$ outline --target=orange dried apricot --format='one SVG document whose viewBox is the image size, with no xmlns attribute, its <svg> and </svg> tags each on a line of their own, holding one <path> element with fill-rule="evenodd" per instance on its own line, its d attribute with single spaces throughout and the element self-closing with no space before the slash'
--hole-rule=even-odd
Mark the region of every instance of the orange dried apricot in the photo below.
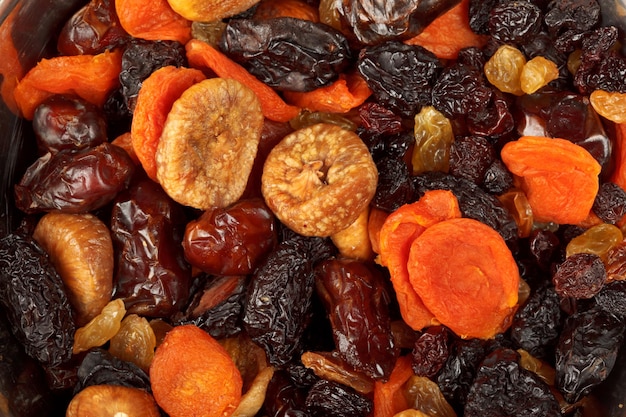
<svg viewBox="0 0 626 417">
<path fill-rule="evenodd" d="M 171 417 L 187 417 L 194 416 L 219 417 L 231 415 L 240 403 L 242 392 L 242 379 L 239 371 L 228 354 L 220 344 L 205 331 L 194 325 L 184 325 L 175 327 L 168 332 L 162 344 L 157 348 L 150 369 L 151 388 L 157 404 Z"/>
<path fill-rule="evenodd" d="M 115 0 L 115 8 L 122 28 L 133 37 L 149 40 L 166 40 L 177 41 L 184 44 L 191 39 L 191 22 L 173 10 L 167 0 Z"/>
<path fill-rule="evenodd" d="M 208 209 L 214 207 L 225 207 L 239 199 L 245 190 L 257 151 L 264 120 L 259 102 L 254 92 L 241 83 L 232 79 L 212 78 L 197 83 L 190 87 L 174 102 L 163 127 L 156 153 L 156 172 L 158 181 L 170 197 L 181 204 L 200 209 Z"/>
<path fill-rule="evenodd" d="M 262 193 L 268 206 L 283 223 L 296 232 L 306 236 L 330 236 L 350 226 L 369 204 L 375 193 L 378 175 L 376 166 L 367 147 L 355 133 L 331 124 L 319 123 L 296 131 L 288 135 L 272 149 L 265 162 L 262 177 Z"/>
</svg>

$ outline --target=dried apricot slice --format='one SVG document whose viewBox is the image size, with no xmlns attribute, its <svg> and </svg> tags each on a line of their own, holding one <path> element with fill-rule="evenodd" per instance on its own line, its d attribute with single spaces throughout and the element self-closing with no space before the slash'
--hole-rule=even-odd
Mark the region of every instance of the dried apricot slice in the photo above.
<svg viewBox="0 0 626 417">
<path fill-rule="evenodd" d="M 330 236 L 350 226 L 369 204 L 374 195 L 377 186 L 378 172 L 367 147 L 355 133 L 331 124 L 319 123 L 296 131 L 288 135 L 272 149 L 265 162 L 262 177 L 262 193 L 269 207 L 283 223 L 296 232 L 306 236 Z"/>
<path fill-rule="evenodd" d="M 183 325 L 175 327 L 168 332 L 162 344 L 157 349 L 150 370 L 151 388 L 158 405 L 171 417 L 181 417 L 198 416 L 217 417 L 231 415 L 241 401 L 243 383 L 241 375 L 234 362 L 223 347 L 205 331 L 194 325 Z"/>
<path fill-rule="evenodd" d="M 225 207 L 239 199 L 244 192 L 258 148 L 264 120 L 259 101 L 254 92 L 240 82 L 230 79 L 212 78 L 197 83 L 190 87 L 174 102 L 163 127 L 156 153 L 157 179 L 169 196 L 181 204 L 200 209 L 208 209 L 212 207 Z"/>
</svg>

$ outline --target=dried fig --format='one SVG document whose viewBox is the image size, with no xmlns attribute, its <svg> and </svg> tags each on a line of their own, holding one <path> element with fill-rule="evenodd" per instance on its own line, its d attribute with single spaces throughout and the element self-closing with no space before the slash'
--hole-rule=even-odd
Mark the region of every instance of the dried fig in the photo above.
<svg viewBox="0 0 626 417">
<path fill-rule="evenodd" d="M 369 234 L 368 223 L 370 210 L 367 206 L 356 220 L 348 227 L 332 235 L 331 240 L 338 249 L 341 255 L 345 257 L 361 260 L 368 260 L 373 258 L 373 252 Z"/>
<path fill-rule="evenodd" d="M 147 417 L 158 417 L 161 415 L 155 401 L 151 395 L 142 389 L 115 385 L 92 385 L 79 392 L 69 403 L 66 413 L 66 417 L 95 417 L 124 416 Z"/>
<path fill-rule="evenodd" d="M 174 103 L 165 122 L 156 153 L 157 177 L 159 182 L 170 197 L 181 204 L 204 210 L 214 207 L 225 207 L 239 199 L 244 192 L 257 151 L 264 120 L 259 101 L 255 93 L 247 87 L 235 80 L 212 78 L 197 83 L 186 90 Z"/>
<path fill-rule="evenodd" d="M 187 19 L 192 21 L 207 22 L 211 22 L 234 16 L 247 10 L 259 2 L 260 0 L 204 0 L 168 0 L 170 7 L 177 13 Z"/>
<path fill-rule="evenodd" d="M 82 326 L 96 316 L 111 299 L 114 264 L 113 246 L 109 230 L 103 222 L 92 214 L 70 214 L 58 212 L 51 212 L 40 218 L 33 235 L 34 239 L 42 246 L 49 256 L 65 285 L 69 299 L 76 313 L 76 321 L 78 326 Z"/>
<path fill-rule="evenodd" d="M 332 124 L 320 123 L 296 131 L 288 135 L 272 149 L 265 162 L 262 177 L 262 193 L 268 206 L 283 223 L 301 235 L 325 237 L 333 235 L 351 225 L 369 204 L 375 193 L 378 177 L 377 169 L 366 146 L 355 133 Z"/>
</svg>

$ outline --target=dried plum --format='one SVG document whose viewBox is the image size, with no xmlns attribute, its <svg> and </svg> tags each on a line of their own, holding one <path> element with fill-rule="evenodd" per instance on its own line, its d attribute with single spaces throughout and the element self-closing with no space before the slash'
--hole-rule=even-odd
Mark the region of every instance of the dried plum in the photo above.
<svg viewBox="0 0 626 417">
<path fill-rule="evenodd" d="M 389 41 L 378 45 L 364 48 L 360 51 L 357 64 L 358 70 L 372 90 L 377 102 L 405 117 L 413 117 L 422 106 L 430 104 L 432 87 L 443 67 L 438 58 L 432 53 L 420 46 L 413 46 L 397 41 Z"/>
<path fill-rule="evenodd" d="M 597 306 L 590 309 L 577 312 L 567 318 L 556 349 L 556 377 L 555 384 L 567 402 L 574 403 L 584 396 L 590 393 L 592 389 L 605 380 L 614 367 L 618 352 L 624 338 L 625 324 L 612 314 Z"/>
<path fill-rule="evenodd" d="M 305 403 L 307 410 L 312 417 L 318 416 L 323 417 L 331 415 L 338 417 L 360 417 L 369 415 L 373 408 L 373 404 L 371 399 L 355 391 L 351 388 L 337 383 L 321 379 L 310 388 Z"/>
<path fill-rule="evenodd" d="M 469 417 L 561 417 L 561 412 L 559 403 L 547 384 L 536 374 L 521 367 L 518 362 L 519 354 L 512 350 L 504 348 L 495 350 L 485 357 L 479 368 L 467 398 L 467 403 L 464 410 L 464 416 Z"/>
<path fill-rule="evenodd" d="M 237 62 L 241 63 L 251 73 L 266 84 L 278 90 L 287 91 L 309 91 L 326 85 L 337 79 L 340 72 L 348 65 L 351 53 L 347 40 L 343 34 L 330 26 L 306 20 L 287 17 L 280 17 L 267 20 L 241 19 L 233 19 L 229 21 L 219 41 L 220 49 Z"/>
<path fill-rule="evenodd" d="M 68 361 L 72 356 L 75 328 L 73 313 L 62 281 L 43 249 L 30 237 L 25 237 L 19 234 L 10 234 L 0 240 L 0 302 L 4 309 L 14 335 L 24 347 L 27 354 L 42 364 L 48 366 L 56 366 Z"/>
</svg>

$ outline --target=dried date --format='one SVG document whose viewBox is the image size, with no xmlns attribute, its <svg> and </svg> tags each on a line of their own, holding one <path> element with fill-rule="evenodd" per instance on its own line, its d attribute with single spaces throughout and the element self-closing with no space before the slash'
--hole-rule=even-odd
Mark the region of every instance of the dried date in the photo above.
<svg viewBox="0 0 626 417">
<path fill-rule="evenodd" d="M 18 234 L 10 234 L 0 240 L 0 301 L 5 311 L 14 335 L 24 347 L 27 354 L 45 366 L 56 366 L 68 361 L 72 356 L 75 328 L 73 313 L 62 281 L 43 249 L 30 237 L 25 237 Z"/>
</svg>

